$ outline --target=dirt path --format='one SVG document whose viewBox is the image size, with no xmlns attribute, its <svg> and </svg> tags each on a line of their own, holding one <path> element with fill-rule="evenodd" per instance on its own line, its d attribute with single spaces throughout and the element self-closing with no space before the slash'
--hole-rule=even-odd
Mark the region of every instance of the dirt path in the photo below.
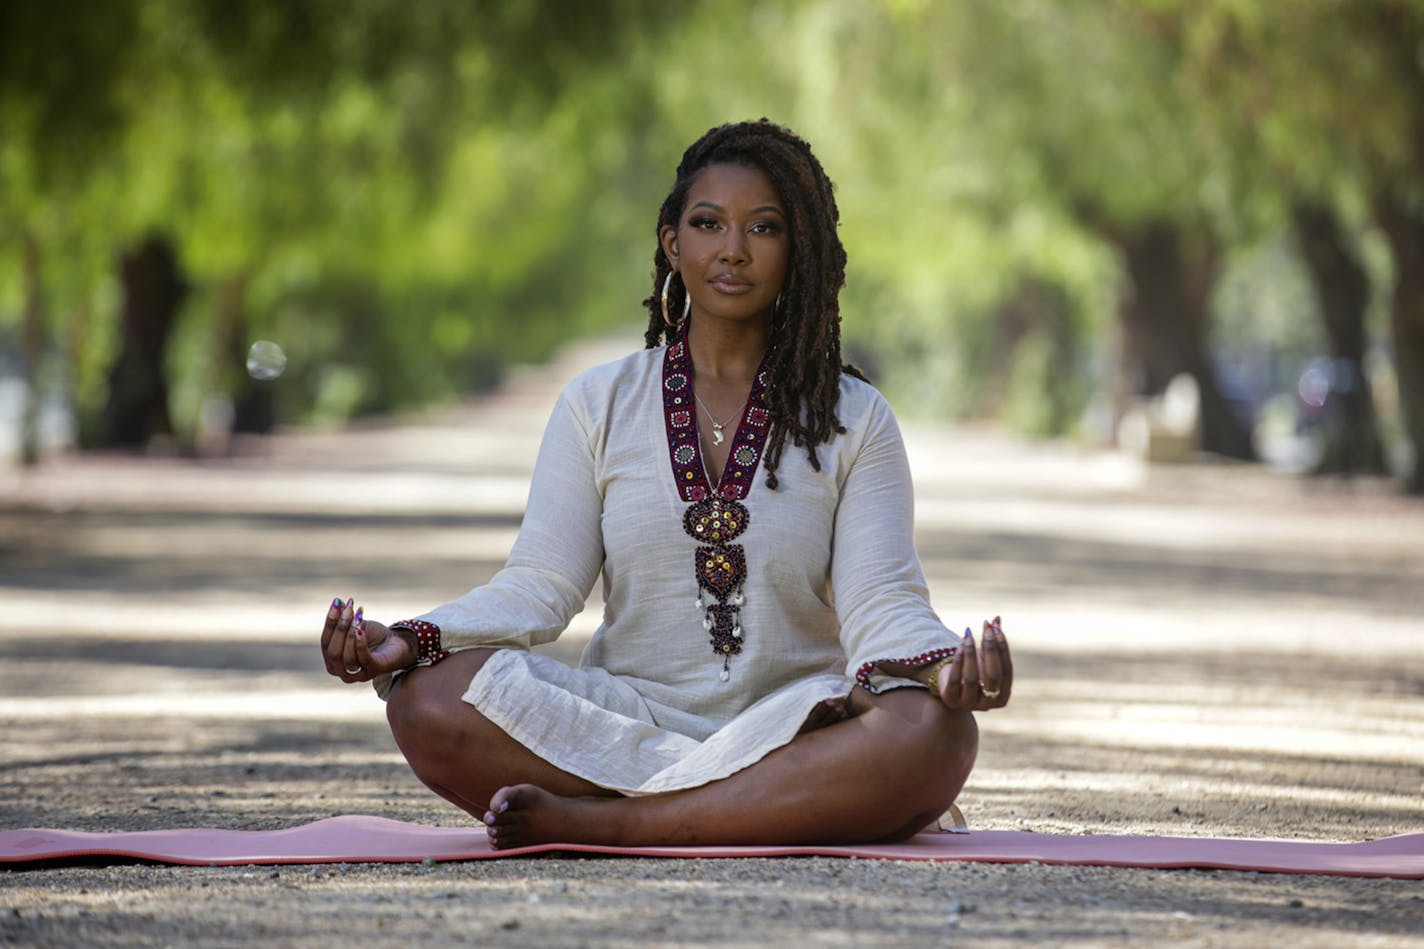
<svg viewBox="0 0 1424 949">
<path fill-rule="evenodd" d="M 1019 681 L 1013 707 L 984 717 L 981 760 L 961 802 L 973 827 L 1080 833 L 1135 832 L 1356 840 L 1424 829 L 1424 504 L 1396 499 L 1382 486 L 1309 485 L 1225 465 L 1148 471 L 1128 460 L 960 429 L 906 425 L 918 485 L 919 543 L 940 615 L 961 625 L 1001 612 L 1016 648 Z M 445 825 L 468 819 L 427 792 L 404 770 L 369 690 L 342 687 L 322 674 L 312 642 L 322 608 L 336 594 L 359 596 L 378 619 L 411 614 L 462 592 L 497 569 L 515 533 L 536 443 L 558 385 L 579 366 L 622 351 L 590 344 L 478 401 L 423 417 L 329 433 L 293 433 L 245 445 L 241 457 L 219 462 L 69 458 L 25 476 L 0 471 L 0 726 L 0 827 L 55 826 L 105 830 L 202 825 L 267 829 L 352 811 Z M 1155 872 L 1030 866 L 916 865 L 814 858 L 752 861 L 532 860 L 450 865 L 203 869 L 100 867 L 0 874 L 0 945 L 420 941 L 529 945 L 722 944 L 930 945 L 959 936 L 979 942 L 1424 945 L 1424 888 L 1418 883 L 1207 872 Z M 573 662 L 595 623 L 595 602 L 552 652 Z"/>
</svg>

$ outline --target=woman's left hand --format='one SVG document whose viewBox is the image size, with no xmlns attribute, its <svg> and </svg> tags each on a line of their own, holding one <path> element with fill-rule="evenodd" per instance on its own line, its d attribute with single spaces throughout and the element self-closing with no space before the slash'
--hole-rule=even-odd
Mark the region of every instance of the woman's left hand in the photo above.
<svg viewBox="0 0 1424 949">
<path fill-rule="evenodd" d="M 971 632 L 967 629 L 963 642 L 953 660 L 939 670 L 936 681 L 941 700 L 948 708 L 975 711 L 985 711 L 1005 706 L 1011 697 L 1013 670 L 1008 642 L 1003 633 L 1000 620 L 996 617 L 992 622 L 985 621 L 979 646 L 975 645 Z"/>
</svg>

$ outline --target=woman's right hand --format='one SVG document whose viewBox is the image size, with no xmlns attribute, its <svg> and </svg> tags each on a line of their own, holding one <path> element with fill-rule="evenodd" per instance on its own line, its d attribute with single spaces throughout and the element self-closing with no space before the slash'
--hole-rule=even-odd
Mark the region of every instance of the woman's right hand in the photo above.
<svg viewBox="0 0 1424 949">
<path fill-rule="evenodd" d="M 336 597 L 328 609 L 321 637 L 321 648 L 326 671 L 344 682 L 365 682 L 377 676 L 409 668 L 415 664 L 417 654 L 413 639 L 394 633 L 382 623 L 364 619 L 362 608 L 355 608 L 352 598 L 343 602 Z"/>
</svg>

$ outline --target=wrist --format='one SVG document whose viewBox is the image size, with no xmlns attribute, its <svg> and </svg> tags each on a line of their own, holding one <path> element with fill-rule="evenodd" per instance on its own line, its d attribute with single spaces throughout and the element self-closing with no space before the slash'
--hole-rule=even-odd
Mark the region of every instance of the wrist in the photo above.
<svg viewBox="0 0 1424 949">
<path fill-rule="evenodd" d="M 871 693 L 880 691 L 872 685 L 870 676 L 874 673 L 909 679 L 929 686 L 932 691 L 938 692 L 933 680 L 938 673 L 938 666 L 950 662 L 959 650 L 952 646 L 927 651 L 918 655 L 906 658 L 874 660 L 864 663 L 855 674 L 856 682 Z"/>
<path fill-rule="evenodd" d="M 442 646 L 440 628 L 435 624 L 420 620 L 401 620 L 391 625 L 390 629 L 393 635 L 400 635 L 407 645 L 413 646 L 414 666 L 426 666 L 435 664 L 450 655 Z"/>
<path fill-rule="evenodd" d="M 419 647 L 417 639 L 413 631 L 405 628 L 398 628 L 392 627 L 389 634 L 403 643 L 409 657 L 408 661 L 403 664 L 403 668 L 410 668 L 417 665 L 419 657 Z"/>
<path fill-rule="evenodd" d="M 939 659 L 917 671 L 915 676 L 925 683 L 932 693 L 939 697 L 938 675 L 943 668 L 951 664 L 955 657 L 951 655 Z"/>
</svg>

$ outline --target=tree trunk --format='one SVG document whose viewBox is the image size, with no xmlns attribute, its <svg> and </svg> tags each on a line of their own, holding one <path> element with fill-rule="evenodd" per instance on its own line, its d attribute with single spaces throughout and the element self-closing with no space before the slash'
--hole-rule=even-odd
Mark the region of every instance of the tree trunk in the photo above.
<svg viewBox="0 0 1424 949">
<path fill-rule="evenodd" d="M 142 449 L 154 435 L 172 435 L 165 364 L 166 349 L 187 289 L 172 245 L 165 237 L 151 236 L 121 258 L 120 266 L 123 295 L 121 322 L 123 336 L 120 351 L 110 371 L 108 396 L 104 410 L 100 445 Z"/>
<path fill-rule="evenodd" d="M 1369 294 L 1368 276 L 1349 244 L 1332 208 L 1303 201 L 1293 209 L 1296 238 L 1318 299 L 1332 358 L 1332 383 L 1324 405 L 1325 443 L 1323 455 L 1316 469 L 1316 474 L 1381 474 L 1386 470 L 1370 387 L 1364 364 L 1366 344 L 1365 315 Z"/>
<path fill-rule="evenodd" d="M 1391 302 L 1391 325 L 1402 426 L 1405 436 L 1413 450 L 1412 470 L 1404 473 L 1405 488 L 1410 494 L 1424 494 L 1424 213 L 1411 210 L 1393 197 L 1385 197 L 1376 202 L 1376 218 L 1387 236 L 1394 257 L 1395 281 Z"/>
<path fill-rule="evenodd" d="M 1059 287 L 1031 276 L 1020 281 L 1013 293 L 995 311 L 993 324 L 995 332 L 989 355 L 991 378 L 1012 383 L 1008 386 L 996 385 L 985 395 L 993 401 L 980 407 L 983 414 L 1003 413 L 1007 408 L 1016 424 L 1028 433 L 1044 437 L 1055 437 L 1069 432 L 1081 414 L 1085 397 L 1077 390 L 1081 387 L 1079 342 L 1074 331 L 1069 305 Z M 1027 415 L 1022 407 L 1032 405 Z"/>
<path fill-rule="evenodd" d="M 44 316 L 41 256 L 39 246 L 32 234 L 25 234 L 22 243 L 22 276 L 23 308 L 21 334 L 21 361 L 22 403 L 20 421 L 20 461 L 25 466 L 33 466 L 38 462 L 40 453 L 39 417 L 41 396 L 39 382 L 39 366 L 44 346 Z"/>
<path fill-rule="evenodd" d="M 1190 248 L 1179 224 L 1162 219 L 1110 235 L 1123 254 L 1132 285 L 1119 304 L 1122 382 L 1127 393 L 1134 396 L 1159 396 L 1174 377 L 1186 372 L 1196 380 L 1200 396 L 1202 449 L 1233 458 L 1251 460 L 1256 458 L 1248 425 L 1221 392 L 1207 353 L 1209 295 L 1215 278 L 1215 247 Z"/>
</svg>

